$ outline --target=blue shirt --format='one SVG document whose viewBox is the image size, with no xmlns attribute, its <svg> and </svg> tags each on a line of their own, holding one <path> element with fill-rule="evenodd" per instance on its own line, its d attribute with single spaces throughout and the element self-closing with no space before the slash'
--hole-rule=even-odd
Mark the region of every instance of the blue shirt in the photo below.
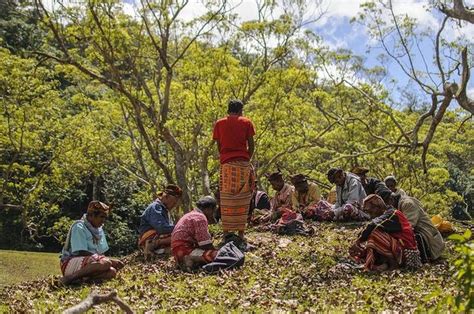
<svg viewBox="0 0 474 314">
<path fill-rule="evenodd" d="M 99 228 L 99 232 L 101 233 L 101 240 L 96 244 L 94 243 L 92 234 L 81 220 L 75 223 L 72 227 L 71 231 L 70 246 L 69 251 L 73 254 L 79 251 L 87 251 L 93 253 L 102 254 L 109 249 L 105 234 L 102 228 Z"/>
<path fill-rule="evenodd" d="M 159 234 L 168 234 L 172 232 L 175 226 L 171 223 L 168 210 L 160 200 L 156 200 L 148 206 L 142 214 L 140 224 L 138 230 L 141 235 L 147 231 L 153 229 Z"/>
</svg>

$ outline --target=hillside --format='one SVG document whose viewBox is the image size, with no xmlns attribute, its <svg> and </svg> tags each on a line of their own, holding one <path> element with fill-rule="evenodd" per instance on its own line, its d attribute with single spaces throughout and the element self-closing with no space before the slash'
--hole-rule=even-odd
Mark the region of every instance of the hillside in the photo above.
<svg viewBox="0 0 474 314">
<path fill-rule="evenodd" d="M 342 263 L 347 257 L 347 249 L 357 233 L 355 226 L 329 223 L 314 224 L 316 232 L 312 237 L 289 237 L 254 231 L 250 233 L 249 239 L 257 246 L 256 250 L 247 254 L 245 264 L 242 269 L 211 276 L 202 273 L 186 274 L 176 269 L 172 259 L 157 260 L 153 263 L 144 263 L 137 254 L 126 257 L 129 262 L 119 278 L 110 282 L 78 285 L 66 288 L 56 288 L 53 283 L 56 278 L 49 277 L 36 281 L 4 288 L 0 294 L 1 310 L 28 311 L 32 309 L 43 312 L 65 309 L 85 298 L 92 291 L 106 292 L 113 290 L 136 311 L 183 311 L 194 310 L 205 313 L 210 310 L 265 311 L 273 310 L 306 311 L 337 310 L 366 311 L 395 310 L 404 312 L 434 307 L 441 298 L 448 294 L 454 295 L 455 285 L 449 263 L 453 256 L 452 244 L 450 240 L 442 262 L 425 266 L 417 272 L 397 271 L 375 274 L 367 273 Z M 117 309 L 113 303 L 100 305 L 99 309 L 108 310 Z"/>
</svg>

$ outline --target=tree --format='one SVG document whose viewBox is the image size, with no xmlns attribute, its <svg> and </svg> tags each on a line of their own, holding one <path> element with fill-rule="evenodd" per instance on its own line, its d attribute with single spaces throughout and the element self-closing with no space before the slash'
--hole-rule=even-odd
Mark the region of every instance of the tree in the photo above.
<svg viewBox="0 0 474 314">
<path fill-rule="evenodd" d="M 440 123 L 443 119 L 447 110 L 455 101 L 472 116 L 474 112 L 474 101 L 467 96 L 467 86 L 470 76 L 469 56 L 468 51 L 473 42 L 468 38 L 451 38 L 445 34 L 451 16 L 457 18 L 462 16 L 453 12 L 470 13 L 463 9 L 462 1 L 455 1 L 455 6 L 453 10 L 448 10 L 445 4 L 438 2 L 441 12 L 448 14 L 440 19 L 439 28 L 434 33 L 420 27 L 416 20 L 405 15 L 397 15 L 394 10 L 393 3 L 389 1 L 372 1 L 365 3 L 359 16 L 359 21 L 366 25 L 370 35 L 380 43 L 384 53 L 396 63 L 411 82 L 417 85 L 419 92 L 425 95 L 430 101 L 429 109 L 420 115 L 414 127 L 401 133 L 405 139 L 410 135 L 412 150 L 416 151 L 418 147 L 422 148 L 423 169 L 427 172 L 426 158 L 430 144 Z M 420 48 L 421 44 L 427 44 L 431 37 L 435 39 L 432 43 L 434 53 L 431 63 L 427 51 Z M 428 118 L 432 120 L 426 132 L 420 132 Z M 420 135 L 424 137 L 420 143 Z M 375 97 L 374 101 L 378 101 Z"/>
<path fill-rule="evenodd" d="M 178 69 L 189 57 L 189 53 L 201 37 L 210 36 L 222 25 L 229 20 L 229 5 L 226 0 L 206 3 L 207 13 L 189 22 L 180 19 L 180 15 L 189 1 L 155 1 L 143 0 L 137 10 L 140 18 L 134 20 L 122 14 L 119 1 L 88 1 L 86 7 L 76 9 L 66 8 L 56 11 L 48 11 L 41 1 L 36 1 L 37 7 L 54 40 L 56 49 L 46 48 L 35 52 L 40 56 L 55 60 L 60 63 L 72 65 L 85 74 L 117 92 L 127 101 L 124 105 L 124 118 L 139 131 L 139 140 L 144 142 L 147 151 L 156 166 L 160 169 L 168 182 L 175 181 L 184 190 L 183 203 L 186 210 L 190 208 L 189 172 L 190 162 L 196 155 L 196 147 L 202 126 L 199 122 L 191 126 L 191 145 L 187 145 L 176 135 L 182 131 L 172 127 L 171 119 L 179 105 L 176 88 Z M 288 7 L 278 19 L 268 20 L 276 4 L 272 2 L 262 2 L 259 11 L 259 21 L 243 25 L 238 35 L 246 41 L 255 39 L 258 44 L 258 52 L 248 66 L 237 86 L 231 87 L 224 95 L 233 95 L 247 102 L 266 80 L 266 74 L 290 53 L 291 40 L 305 23 L 302 3 L 298 2 L 293 11 Z M 209 150 L 205 149 L 198 164 L 202 165 L 202 176 L 207 177 L 206 168 Z M 164 160 L 169 153 L 173 161 L 171 165 Z M 207 182 L 204 178 L 204 191 L 208 191 Z M 215 104 L 222 104 L 226 100 L 221 98 Z M 269 40 L 276 40 L 277 44 L 272 46 Z"/>
</svg>

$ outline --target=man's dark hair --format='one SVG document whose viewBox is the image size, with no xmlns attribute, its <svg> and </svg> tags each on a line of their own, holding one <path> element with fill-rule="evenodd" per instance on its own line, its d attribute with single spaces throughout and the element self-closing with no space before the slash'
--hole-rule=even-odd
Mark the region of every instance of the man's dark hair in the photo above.
<svg viewBox="0 0 474 314">
<path fill-rule="evenodd" d="M 234 113 L 239 113 L 241 112 L 243 108 L 243 102 L 237 99 L 232 99 L 234 100 L 230 100 L 228 104 L 228 112 L 229 114 Z"/>
<path fill-rule="evenodd" d="M 201 210 L 203 210 L 207 208 L 213 208 L 217 207 L 217 202 L 215 198 L 211 196 L 205 196 L 201 198 L 196 202 L 196 206 Z"/>
</svg>

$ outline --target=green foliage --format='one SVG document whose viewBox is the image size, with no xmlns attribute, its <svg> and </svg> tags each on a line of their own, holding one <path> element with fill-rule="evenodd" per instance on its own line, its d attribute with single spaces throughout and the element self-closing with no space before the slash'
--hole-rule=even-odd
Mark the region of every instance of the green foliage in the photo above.
<svg viewBox="0 0 474 314">
<path fill-rule="evenodd" d="M 17 52 L 4 40 L 0 52 L 0 85 L 2 112 L 0 134 L 1 153 L 0 204 L 6 208 L 0 220 L 0 246 L 9 248 L 30 247 L 59 250 L 70 222 L 81 217 L 91 199 L 97 198 L 114 205 L 113 215 L 106 225 L 113 254 L 124 254 L 131 251 L 135 245 L 139 214 L 168 180 L 176 180 L 181 170 L 192 201 L 209 192 L 209 187 L 217 185 L 219 165 L 211 134 L 214 121 L 226 114 L 226 103 L 229 98 L 243 98 L 247 102 L 243 113 L 252 119 L 257 130 L 254 161 L 261 186 L 271 189 L 262 174 L 281 168 L 286 175 L 301 172 L 327 184 L 325 173 L 330 166 L 341 166 L 348 170 L 357 165 L 370 166 L 372 176 L 382 178 L 390 174 L 396 175 L 401 188 L 422 201 L 430 214 L 450 215 L 453 204 L 472 206 L 472 168 L 474 136 L 471 120 L 460 110 L 448 111 L 439 126 L 427 156 L 428 173 L 423 172 L 418 151 L 412 152 L 400 135 L 400 126 L 404 131 L 413 129 L 421 111 L 392 109 L 388 104 L 390 93 L 374 80 L 383 72 L 380 68 L 365 69 L 361 58 L 346 50 L 333 51 L 325 47 L 319 37 L 310 31 L 300 32 L 298 25 L 302 6 L 273 19 L 264 14 L 257 19 L 231 28 L 238 21 L 232 16 L 217 16 L 210 22 L 227 37 L 225 41 L 212 40 L 207 33 L 194 38 L 193 31 L 208 15 L 189 23 L 177 22 L 169 28 L 173 39 L 165 52 L 169 62 L 176 62 L 170 75 L 168 114 L 163 115 L 167 71 L 155 45 L 162 42 L 145 31 L 144 21 L 123 14 L 120 1 L 92 1 L 90 7 L 71 7 L 55 11 L 51 18 L 65 18 L 60 25 L 70 62 L 58 62 Z M 45 20 L 30 19 L 31 26 L 48 35 L 40 37 L 42 46 L 37 48 L 60 59 L 64 57 L 60 45 Z M 363 74 L 367 81 L 358 88 L 323 77 L 327 66 L 334 66 L 339 76 L 346 77 L 348 70 Z M 152 6 L 170 24 L 171 6 Z M 158 23 L 148 20 L 153 34 L 162 31 Z M 419 130 L 420 137 L 426 135 L 429 125 L 424 123 Z M 13 6 L 7 9 L 29 13 L 28 8 Z M 264 4 L 268 14 L 276 4 L 270 1 Z M 404 20 L 404 27 L 414 29 L 413 21 Z M 0 15 L 0 19 L 9 23 L 14 16 Z M 401 147 L 392 147 L 386 143 L 402 143 Z M 376 102 L 363 95 L 372 95 Z M 376 7 L 366 4 L 368 10 Z"/>
<path fill-rule="evenodd" d="M 456 243 L 454 249 L 457 256 L 453 264 L 453 268 L 455 271 L 455 276 L 459 290 L 458 294 L 454 298 L 454 306 L 459 311 L 468 311 L 474 309 L 474 243 L 472 237 L 472 232 L 468 228 L 463 235 L 457 234 L 452 235 L 448 238 Z M 452 295 L 446 299 L 448 303 L 452 302 Z"/>
</svg>

